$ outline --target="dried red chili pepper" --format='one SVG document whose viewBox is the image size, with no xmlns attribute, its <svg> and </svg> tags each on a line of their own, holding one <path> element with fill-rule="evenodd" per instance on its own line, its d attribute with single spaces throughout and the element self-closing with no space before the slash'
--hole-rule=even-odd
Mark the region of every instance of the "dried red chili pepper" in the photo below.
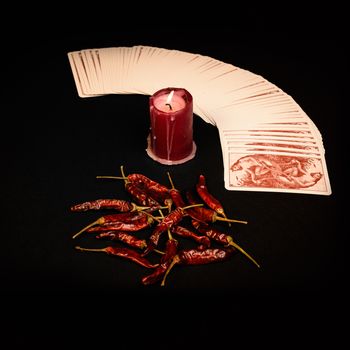
<svg viewBox="0 0 350 350">
<path fill-rule="evenodd" d="M 124 185 L 126 189 L 138 204 L 142 206 L 155 207 L 159 208 L 161 207 L 160 203 L 151 197 L 144 191 L 142 189 L 138 188 L 136 184 L 132 183 L 128 183 Z"/>
<path fill-rule="evenodd" d="M 171 232 L 177 234 L 177 235 L 182 237 L 189 238 L 193 239 L 194 241 L 207 248 L 210 247 L 211 241 L 210 243 L 210 239 L 206 236 L 200 236 L 195 233 L 192 231 L 184 227 L 177 225 L 176 225 L 171 228 Z"/>
<path fill-rule="evenodd" d="M 114 241 L 120 241 L 132 247 L 142 249 L 146 248 L 147 244 L 146 245 L 146 240 L 142 239 L 140 239 L 125 232 L 119 231 L 108 231 L 100 234 L 95 237 L 98 239 L 108 239 Z"/>
<path fill-rule="evenodd" d="M 158 202 L 148 195 L 145 191 L 138 187 L 136 183 L 128 182 L 125 183 L 125 188 L 127 191 L 138 204 L 144 206 L 155 207 L 159 207 L 161 206 L 159 202 Z"/>
<path fill-rule="evenodd" d="M 135 173 L 125 176 L 124 172 L 123 167 L 121 167 L 122 177 L 116 176 L 97 176 L 97 178 L 122 179 L 126 184 L 130 183 L 146 193 L 147 195 L 158 203 L 160 202 L 164 204 L 169 207 L 171 206 L 171 199 L 168 188 L 153 180 L 142 174 Z M 127 186 L 133 189 L 131 185 Z"/>
<path fill-rule="evenodd" d="M 164 193 L 164 194 L 168 193 L 168 188 L 142 174 L 138 173 L 132 173 L 134 174 L 130 174 L 126 177 L 130 180 L 128 181 L 137 182 L 143 186 L 144 186 L 149 189 L 154 188 L 155 188 L 157 192 Z"/>
<path fill-rule="evenodd" d="M 141 212 L 136 215 L 144 214 L 138 218 L 134 220 L 129 220 L 128 222 L 118 221 L 115 220 L 115 215 L 108 215 L 100 217 L 99 219 L 88 225 L 81 230 L 72 237 L 74 239 L 78 236 L 85 231 L 92 232 L 97 232 L 111 230 L 134 231 L 138 231 L 142 229 L 147 227 L 153 223 L 153 219 L 150 215 L 146 215 L 145 213 Z M 92 227 L 97 225 L 101 225 L 98 227 Z"/>
<path fill-rule="evenodd" d="M 169 195 L 169 191 L 167 187 L 153 180 L 142 174 L 136 173 L 130 174 L 126 176 L 125 177 L 123 172 L 123 176 L 98 176 L 95 178 L 100 178 L 115 179 L 127 181 L 135 183 L 141 188 L 143 189 L 147 189 L 148 191 L 152 192 L 158 196 L 161 195 L 166 197 Z"/>
<path fill-rule="evenodd" d="M 194 220 L 192 220 L 192 224 L 196 230 L 205 235 L 216 242 L 220 243 L 224 245 L 229 245 L 229 241 L 233 238 L 224 233 L 207 226 L 202 225 Z"/>
<path fill-rule="evenodd" d="M 153 180 L 142 174 L 134 173 L 133 174 L 129 174 L 127 177 L 129 181 L 138 183 L 143 188 L 145 188 L 145 190 L 150 196 L 158 201 L 163 203 L 169 206 L 170 202 L 169 201 L 170 198 L 169 189 L 165 186 Z"/>
<path fill-rule="evenodd" d="M 169 172 L 167 172 L 167 173 L 171 187 L 169 190 L 170 195 L 176 207 L 184 207 L 187 205 L 186 204 L 179 190 L 174 187 L 174 184 L 171 177 Z M 205 223 L 193 208 L 189 208 L 186 212 L 192 219 Z"/>
<path fill-rule="evenodd" d="M 206 249 L 209 248 L 208 246 L 201 244 L 199 245 L 198 245 L 196 249 L 201 251 Z"/>
<path fill-rule="evenodd" d="M 166 231 L 181 221 L 184 215 L 184 212 L 182 208 L 177 208 L 171 212 L 166 216 L 163 218 L 161 222 L 157 224 L 157 225 L 153 231 L 147 242 L 147 248 L 145 254 L 147 254 L 157 246 L 160 237 L 163 232 Z"/>
<path fill-rule="evenodd" d="M 98 200 L 84 202 L 79 204 L 77 204 L 71 207 L 71 211 L 80 211 L 78 212 L 92 210 L 109 209 L 113 209 L 122 212 L 129 212 L 143 210 L 150 208 L 148 207 L 141 207 L 136 205 L 135 203 L 124 200 L 118 199 L 96 199 Z"/>
<path fill-rule="evenodd" d="M 192 208 L 194 206 L 185 206 L 187 207 L 180 208 L 180 207 L 175 209 L 166 216 L 165 216 L 161 222 L 157 224 L 157 225 L 153 231 L 147 243 L 147 248 L 145 252 L 145 254 L 147 254 L 157 246 L 160 237 L 163 232 L 168 230 L 169 229 L 173 226 L 178 224 L 183 218 L 185 214 L 185 210 L 189 208 Z M 194 205 L 197 206 L 201 204 L 199 204 Z"/>
<path fill-rule="evenodd" d="M 145 285 L 153 284 L 163 278 L 166 272 L 171 264 L 173 259 L 177 252 L 178 242 L 177 240 L 173 239 L 169 239 L 166 244 L 165 254 L 162 256 L 160 264 L 155 270 L 152 274 L 149 275 L 142 278 L 142 283 Z M 162 285 L 164 285 L 163 282 Z"/>
<path fill-rule="evenodd" d="M 238 250 L 254 263 L 256 266 L 260 268 L 260 265 L 246 252 L 238 245 L 234 242 L 232 236 L 228 235 L 227 234 L 213 228 L 211 228 L 193 220 L 192 219 L 192 224 L 200 233 L 204 234 L 211 239 L 217 242 L 226 246 L 232 246 Z"/>
<path fill-rule="evenodd" d="M 160 207 L 160 204 L 146 193 L 144 190 L 139 187 L 137 183 L 133 182 L 131 182 L 126 178 L 124 173 L 123 166 L 121 166 L 121 172 L 124 179 L 125 177 L 125 189 L 139 205 L 153 207 Z"/>
<path fill-rule="evenodd" d="M 131 212 L 114 214 L 106 215 L 103 216 L 104 220 L 104 224 L 112 224 L 116 222 L 122 222 L 127 223 L 136 221 L 140 219 L 145 218 L 148 216 L 145 212 L 141 211 L 137 211 L 139 212 Z"/>
<path fill-rule="evenodd" d="M 196 212 L 197 217 L 201 219 L 196 221 L 215 223 L 213 222 L 220 221 L 247 224 L 247 221 L 238 220 L 230 219 L 218 216 L 217 212 L 213 211 L 215 210 L 199 207 L 194 209 Z M 194 198 L 194 197 L 190 191 L 186 191 L 186 196 L 187 198 L 189 203 L 193 205 L 198 203 Z"/>
<path fill-rule="evenodd" d="M 138 264 L 147 268 L 155 268 L 160 265 L 158 264 L 153 264 L 146 259 L 137 252 L 129 248 L 125 248 L 115 247 L 109 246 L 104 248 L 98 249 L 83 248 L 76 245 L 75 249 L 82 251 L 99 252 L 103 252 L 108 254 L 111 255 L 117 256 L 133 261 Z"/>
<path fill-rule="evenodd" d="M 232 247 L 223 249 L 219 248 L 210 248 L 203 250 L 192 249 L 182 250 L 178 252 L 179 263 L 185 265 L 199 265 L 228 260 L 233 254 L 236 250 Z"/>
<path fill-rule="evenodd" d="M 174 187 L 174 184 L 171 177 L 169 172 L 167 172 L 167 174 L 169 181 L 171 185 L 171 189 L 169 189 L 169 193 L 176 207 L 185 207 L 186 205 L 183 199 L 179 190 Z"/>
<path fill-rule="evenodd" d="M 90 233 L 94 233 L 110 231 L 119 231 L 132 232 L 136 232 L 146 228 L 150 226 L 150 222 L 151 218 L 149 219 L 143 219 L 143 218 L 139 220 L 134 222 L 129 223 L 117 222 L 116 223 L 97 226 L 86 228 L 86 232 Z"/>
<path fill-rule="evenodd" d="M 206 180 L 204 176 L 205 175 L 200 175 L 199 178 L 198 182 L 196 185 L 196 189 L 198 194 L 204 202 L 206 204 L 212 209 L 219 214 L 224 216 L 226 219 L 226 213 L 225 215 L 224 209 L 222 205 L 219 201 L 219 200 L 214 197 L 211 193 L 210 194 L 206 185 Z"/>
<path fill-rule="evenodd" d="M 186 249 L 178 251 L 177 255 L 174 256 L 171 263 L 166 271 L 165 275 L 164 275 L 162 284 L 164 285 L 167 277 L 172 268 L 177 264 L 188 265 L 196 265 L 207 264 L 215 262 L 220 262 L 228 260 L 232 256 L 235 251 L 233 247 L 223 249 L 213 248 L 208 248 L 203 250 L 197 249 Z"/>
</svg>

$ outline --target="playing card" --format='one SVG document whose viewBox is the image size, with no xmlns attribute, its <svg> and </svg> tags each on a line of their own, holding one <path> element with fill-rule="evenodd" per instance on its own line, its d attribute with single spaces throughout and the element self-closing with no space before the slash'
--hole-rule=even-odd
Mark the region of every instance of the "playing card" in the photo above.
<svg viewBox="0 0 350 350">
<path fill-rule="evenodd" d="M 237 149 L 255 150 L 260 149 L 276 151 L 296 152 L 309 153 L 315 153 L 319 154 L 321 153 L 319 148 L 315 142 L 303 143 L 288 142 L 284 141 L 272 142 L 252 141 L 234 140 L 230 140 L 226 142 L 229 151 Z"/>
<path fill-rule="evenodd" d="M 89 94 L 93 95 L 97 95 L 102 93 L 102 92 L 99 87 L 98 83 L 96 70 L 91 54 L 91 50 L 81 50 L 80 54 L 83 64 L 85 68 L 87 78 L 89 85 Z"/>
<path fill-rule="evenodd" d="M 82 90 L 85 95 L 91 95 L 90 92 L 90 85 L 88 81 L 88 78 L 86 69 L 81 58 L 81 53 L 79 52 L 75 52 L 73 53 L 72 54 L 72 58 L 74 62 L 75 67 L 76 67 L 80 82 L 81 82 Z"/>
<path fill-rule="evenodd" d="M 307 155 L 269 154 L 258 152 L 249 154 L 243 153 L 230 152 L 227 159 L 229 170 L 229 174 L 227 184 L 225 181 L 225 187 L 230 190 L 266 191 L 275 192 L 286 192 L 316 194 L 329 195 L 331 190 L 327 172 L 327 168 L 323 157 L 315 157 Z"/>
<path fill-rule="evenodd" d="M 101 64 L 99 55 L 99 51 L 98 49 L 94 49 L 90 51 L 91 53 L 91 55 L 95 69 L 96 76 L 98 83 L 99 89 L 101 92 L 101 94 L 105 94 L 104 82 L 101 68 Z"/>
<path fill-rule="evenodd" d="M 89 97 L 89 95 L 87 95 L 83 92 L 83 88 L 81 79 L 79 75 L 77 66 L 73 58 L 73 52 L 69 52 L 68 55 L 68 57 L 70 65 L 75 83 L 76 87 L 79 97 Z"/>
</svg>

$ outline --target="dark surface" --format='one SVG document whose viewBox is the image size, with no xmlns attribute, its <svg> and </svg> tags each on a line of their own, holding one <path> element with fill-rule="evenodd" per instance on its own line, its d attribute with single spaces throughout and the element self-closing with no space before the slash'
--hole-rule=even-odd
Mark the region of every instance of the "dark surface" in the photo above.
<svg viewBox="0 0 350 350">
<path fill-rule="evenodd" d="M 342 168 L 337 156 L 345 151 L 340 148 L 341 104 L 341 69 L 345 61 L 344 48 L 334 38 L 321 35 L 292 35 L 270 31 L 238 34 L 228 26 L 205 28 L 194 26 L 182 30 L 166 27 L 168 36 L 153 27 L 143 31 L 137 29 L 78 33 L 74 32 L 48 35 L 42 31 L 19 42 L 23 49 L 13 56 L 7 75 L 12 79 L 6 88 L 10 93 L 4 102 L 7 125 L 2 128 L 1 158 L 2 162 L 1 179 L 2 189 L 1 290 L 6 299 L 14 296 L 18 300 L 26 300 L 26 307 L 39 296 L 70 296 L 72 301 L 84 296 L 84 305 L 94 309 L 108 306 L 107 300 L 142 300 L 142 304 L 159 305 L 160 300 L 172 300 L 197 309 L 195 301 L 213 308 L 226 309 L 228 314 L 234 314 L 237 309 L 253 310 L 256 305 L 266 311 L 272 308 L 296 313 L 305 312 L 302 318 L 317 312 L 333 310 L 333 305 L 341 306 L 345 295 L 345 236 L 340 228 L 340 197 L 346 186 L 342 182 Z M 148 97 L 139 95 L 112 95 L 81 100 L 77 95 L 66 53 L 70 51 L 94 47 L 131 46 L 136 44 L 149 45 L 203 54 L 254 72 L 274 83 L 294 98 L 315 123 L 323 137 L 329 174 L 333 192 L 331 196 L 321 196 L 275 193 L 231 192 L 224 189 L 222 157 L 217 129 L 198 117 L 194 120 L 194 138 L 198 148 L 195 159 L 182 165 L 170 167 L 160 165 L 149 158 L 145 151 L 149 123 Z M 158 286 L 144 287 L 139 280 L 149 271 L 130 262 L 99 254 L 76 252 L 74 246 L 104 246 L 86 235 L 73 242 L 72 235 L 97 217 L 99 213 L 70 213 L 70 205 L 87 200 L 113 196 L 127 198 L 121 182 L 96 180 L 94 176 L 118 174 L 120 165 L 124 165 L 127 173 L 140 172 L 167 185 L 166 171 L 170 171 L 178 189 L 192 188 L 200 172 L 206 175 L 209 189 L 223 202 L 229 216 L 247 220 L 250 224 L 232 226 L 236 241 L 261 263 L 260 271 L 241 254 L 229 262 L 198 267 L 174 268 L 164 288 Z M 104 303 L 97 303 L 94 295 L 100 295 Z M 255 320 L 263 323 L 264 317 L 255 315 Z"/>
</svg>

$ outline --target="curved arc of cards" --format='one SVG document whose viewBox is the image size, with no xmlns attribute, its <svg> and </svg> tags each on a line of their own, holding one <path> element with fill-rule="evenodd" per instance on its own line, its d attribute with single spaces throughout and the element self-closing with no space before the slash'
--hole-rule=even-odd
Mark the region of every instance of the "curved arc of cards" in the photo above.
<svg viewBox="0 0 350 350">
<path fill-rule="evenodd" d="M 243 69 L 207 56 L 175 50 L 140 45 L 131 47 L 114 47 L 82 50 L 67 53 L 79 97 L 94 97 L 109 94 L 139 94 L 152 95 L 157 91 L 168 86 L 187 88 L 193 97 L 193 109 L 195 114 L 218 128 L 219 132 L 224 166 L 225 187 L 229 190 L 241 190 L 304 193 L 330 195 L 331 191 L 321 133 L 313 122 L 291 96 L 263 77 Z M 305 145 L 311 142 L 316 146 L 309 155 L 306 150 L 300 159 L 300 144 L 305 141 Z M 240 161 L 247 165 L 247 158 L 254 164 L 253 157 L 256 164 L 239 172 L 233 165 Z M 276 138 L 288 144 L 288 153 L 278 147 L 274 148 Z M 306 167 L 307 160 L 319 165 L 312 174 Z M 260 140 L 258 151 L 247 144 L 247 138 L 251 143 Z M 314 185 L 310 185 L 316 172 L 323 175 Z M 230 147 L 229 142 L 234 140 L 236 147 Z M 267 145 L 265 149 L 261 146 L 261 142 Z M 291 169 L 285 166 L 290 161 Z M 292 167 L 299 163 L 297 169 Z"/>
</svg>

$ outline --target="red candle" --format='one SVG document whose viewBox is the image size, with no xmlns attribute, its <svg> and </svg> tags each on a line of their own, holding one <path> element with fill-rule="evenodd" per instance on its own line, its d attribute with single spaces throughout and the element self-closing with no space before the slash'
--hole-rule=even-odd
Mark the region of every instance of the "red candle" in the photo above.
<svg viewBox="0 0 350 350">
<path fill-rule="evenodd" d="M 191 95 L 187 90 L 180 88 L 166 88 L 156 92 L 150 99 L 150 133 L 148 137 L 148 147 L 146 151 L 151 158 L 163 164 L 171 165 L 183 163 L 191 159 L 195 156 L 196 146 L 193 140 L 193 100 Z"/>
</svg>

